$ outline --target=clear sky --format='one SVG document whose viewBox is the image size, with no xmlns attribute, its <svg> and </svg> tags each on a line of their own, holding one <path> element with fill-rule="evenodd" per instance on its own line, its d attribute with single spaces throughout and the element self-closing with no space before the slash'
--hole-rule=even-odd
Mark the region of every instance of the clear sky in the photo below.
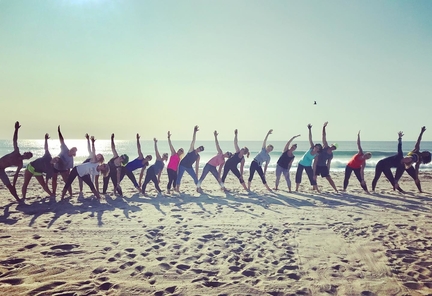
<svg viewBox="0 0 432 296">
<path fill-rule="evenodd" d="M 0 0 L 0 139 L 12 138 L 14 122 L 20 120 L 20 139 L 42 138 L 47 131 L 55 139 L 57 125 L 61 125 L 65 138 L 81 138 L 87 132 L 100 139 L 107 138 L 114 132 L 117 139 L 133 139 L 138 131 L 144 139 L 163 138 L 170 129 L 175 140 L 190 140 L 194 124 L 200 126 L 199 140 L 211 140 L 213 130 L 218 129 L 220 140 L 231 140 L 236 127 L 242 140 L 261 140 L 269 129 L 275 129 L 271 139 L 284 140 L 301 133 L 299 140 L 307 140 L 307 123 L 313 123 L 314 139 L 319 140 L 322 124 L 328 120 L 327 136 L 330 141 L 356 140 L 357 131 L 362 129 L 362 140 L 395 140 L 397 131 L 404 130 L 406 140 L 415 140 L 423 124 L 428 128 L 423 139 L 432 140 L 431 108 L 432 100 L 432 1 L 313 1 L 269 1 L 239 0 L 197 1 L 85 0 Z"/>
</svg>

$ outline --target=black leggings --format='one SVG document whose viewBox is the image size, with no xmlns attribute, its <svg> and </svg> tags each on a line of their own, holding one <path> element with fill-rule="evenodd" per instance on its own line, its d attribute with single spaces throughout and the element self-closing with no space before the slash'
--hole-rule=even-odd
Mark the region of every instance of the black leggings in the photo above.
<svg viewBox="0 0 432 296">
<path fill-rule="evenodd" d="M 155 187 L 158 192 L 161 193 L 161 190 L 158 183 L 158 179 L 155 172 L 153 167 L 151 167 L 147 170 L 144 182 L 142 186 L 142 192 L 144 195 L 147 184 L 151 181 L 153 181 Z"/>
<path fill-rule="evenodd" d="M 265 184 L 267 183 L 265 177 L 262 167 L 255 161 L 252 161 L 250 168 L 250 175 L 248 179 L 249 182 L 251 182 L 253 178 L 255 171 L 258 172 L 258 173 L 261 178 L 263 184 Z"/>
<path fill-rule="evenodd" d="M 374 191 L 376 187 L 377 182 L 381 175 L 383 173 L 391 184 L 394 189 L 395 181 L 395 179 L 392 172 L 391 171 L 391 166 L 389 166 L 384 163 L 379 161 L 376 166 L 375 169 L 375 174 L 374 178 L 372 182 L 372 190 Z"/>
<path fill-rule="evenodd" d="M 395 175 L 395 180 L 398 181 L 402 176 L 405 171 L 411 176 L 414 181 L 416 181 L 418 177 L 415 168 L 412 166 L 410 166 L 407 170 L 404 165 L 400 165 L 397 169 Z M 420 182 L 415 182 L 416 185 L 419 191 L 422 191 Z"/>
<path fill-rule="evenodd" d="M 128 176 L 128 177 L 135 187 L 135 188 L 139 187 L 137 182 L 135 176 L 132 171 L 128 170 L 126 167 L 122 167 L 121 169 L 121 173 L 120 182 L 122 181 L 125 175 Z"/>
<path fill-rule="evenodd" d="M 243 178 L 242 177 L 240 172 L 237 167 L 237 164 L 234 166 L 225 165 L 224 168 L 222 177 L 221 179 L 224 183 L 227 176 L 230 171 L 239 179 L 240 184 L 243 184 L 244 182 Z"/>
<path fill-rule="evenodd" d="M 173 187 L 174 188 L 176 187 L 177 171 L 176 171 L 172 169 L 168 168 L 167 170 L 168 178 L 167 190 L 169 190 Z"/>
<path fill-rule="evenodd" d="M 109 181 L 109 179 L 111 179 L 114 186 L 118 185 L 117 180 L 117 171 L 118 167 L 114 166 L 113 164 L 109 163 L 110 165 L 110 172 L 108 176 L 103 178 L 103 194 L 107 194 L 106 193 Z M 122 191 L 119 186 L 118 188 L 117 186 L 117 191 L 122 197 Z"/>
<path fill-rule="evenodd" d="M 92 192 L 96 192 L 96 190 L 94 184 L 92 183 L 90 175 L 85 175 L 81 177 L 79 177 L 76 166 L 71 171 L 69 175 L 63 190 L 63 192 L 66 192 L 70 187 L 72 183 L 75 179 L 77 176 L 89 186 Z"/>
<path fill-rule="evenodd" d="M 361 173 L 360 168 L 355 168 L 355 169 L 348 166 L 346 166 L 345 171 L 345 176 L 343 186 L 344 186 L 344 190 L 347 188 L 351 174 L 354 170 L 354 173 L 360 183 L 362 188 L 366 191 L 367 191 L 367 187 L 365 183 L 364 185 L 362 184 Z"/>
<path fill-rule="evenodd" d="M 310 183 L 312 186 L 317 185 L 316 181 L 313 178 L 313 170 L 311 166 L 304 166 L 300 164 L 298 164 L 296 175 L 295 180 L 296 178 L 296 184 L 300 184 L 301 183 L 303 170 L 305 170 L 308 176 Z"/>
</svg>

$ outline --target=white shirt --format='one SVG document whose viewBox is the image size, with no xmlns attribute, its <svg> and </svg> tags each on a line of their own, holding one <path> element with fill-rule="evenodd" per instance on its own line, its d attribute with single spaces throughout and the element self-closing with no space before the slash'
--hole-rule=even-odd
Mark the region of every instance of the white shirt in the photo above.
<svg viewBox="0 0 432 296">
<path fill-rule="evenodd" d="M 97 169 L 98 165 L 99 165 L 98 163 L 94 163 L 88 162 L 89 163 L 84 163 L 76 166 L 78 175 L 81 177 L 86 176 L 84 175 L 89 175 L 93 176 L 100 175 L 100 173 Z"/>
</svg>

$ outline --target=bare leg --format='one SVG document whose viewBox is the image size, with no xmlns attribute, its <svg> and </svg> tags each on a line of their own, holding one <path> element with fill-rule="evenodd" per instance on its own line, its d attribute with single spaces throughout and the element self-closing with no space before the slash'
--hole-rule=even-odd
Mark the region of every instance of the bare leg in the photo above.
<svg viewBox="0 0 432 296">
<path fill-rule="evenodd" d="M 24 180 L 22 188 L 22 193 L 23 201 L 26 197 L 26 194 L 28 186 L 29 183 L 33 175 L 32 173 L 27 170 L 25 170 L 24 175 Z"/>
<path fill-rule="evenodd" d="M 327 176 L 326 178 L 335 191 L 338 192 L 338 191 L 333 180 L 332 180 L 331 176 Z"/>
<path fill-rule="evenodd" d="M 38 181 L 42 187 L 49 196 L 52 196 L 53 195 L 51 191 L 49 189 L 43 177 L 44 176 L 35 176 L 35 177 Z"/>
<path fill-rule="evenodd" d="M 20 200 L 17 194 L 15 187 L 10 184 L 8 185 L 7 186 L 7 187 L 12 195 L 14 196 L 18 203 L 21 203 L 24 202 Z"/>
<path fill-rule="evenodd" d="M 69 170 L 66 171 L 62 172 L 61 171 L 61 175 L 64 182 L 66 183 L 68 179 L 70 171 L 69 173 Z M 72 184 L 68 189 L 68 191 L 71 197 L 72 195 Z"/>
<path fill-rule="evenodd" d="M 57 181 L 58 173 L 54 173 L 52 179 L 52 192 L 54 196 L 56 195 L 57 183 Z"/>
</svg>

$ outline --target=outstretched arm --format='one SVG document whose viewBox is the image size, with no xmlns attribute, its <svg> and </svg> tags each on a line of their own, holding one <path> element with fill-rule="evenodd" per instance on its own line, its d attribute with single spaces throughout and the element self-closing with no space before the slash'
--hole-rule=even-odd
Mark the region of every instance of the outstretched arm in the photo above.
<svg viewBox="0 0 432 296">
<path fill-rule="evenodd" d="M 114 157 L 118 157 L 118 153 L 117 153 L 114 141 L 114 132 L 111 136 L 111 146 L 112 152 Z"/>
<path fill-rule="evenodd" d="M 168 141 L 171 153 L 171 155 L 177 154 L 176 153 L 176 152 L 172 144 L 171 139 L 170 140 L 171 134 L 169 130 L 168 132 Z"/>
<path fill-rule="evenodd" d="M 285 152 L 289 149 L 289 148 L 291 144 L 291 143 L 295 138 L 300 136 L 300 134 L 295 136 L 294 136 L 289 140 L 285 146 L 284 150 L 282 151 Z"/>
<path fill-rule="evenodd" d="M 225 158 L 222 163 L 219 165 L 218 170 L 218 177 L 220 178 L 222 173 L 222 169 L 223 169 L 225 162 Z"/>
<path fill-rule="evenodd" d="M 234 146 L 237 153 L 241 150 L 240 149 L 238 145 L 238 131 L 239 130 L 235 129 L 234 134 L 235 134 L 234 141 Z"/>
<path fill-rule="evenodd" d="M 161 160 L 162 158 L 158 150 L 157 144 L 157 140 L 158 139 L 154 138 L 154 143 L 155 155 L 157 160 Z"/>
<path fill-rule="evenodd" d="M 200 156 L 199 153 L 195 163 L 195 172 L 198 179 L 199 166 L 200 158 Z"/>
<path fill-rule="evenodd" d="M 189 151 L 187 152 L 192 152 L 194 149 L 195 142 L 196 138 L 196 134 L 198 130 L 199 132 L 199 128 L 197 124 L 194 128 L 193 136 Z"/>
<path fill-rule="evenodd" d="M 265 175 L 268 167 L 268 164 L 266 161 L 264 168 L 263 172 L 264 172 Z"/>
<path fill-rule="evenodd" d="M 243 157 L 240 164 L 240 173 L 242 177 L 243 175 L 244 167 L 245 163 L 245 159 Z"/>
<path fill-rule="evenodd" d="M 264 149 L 266 148 L 266 144 L 268 137 L 272 132 L 274 130 L 270 129 L 267 133 L 264 139 L 262 147 Z"/>
<path fill-rule="evenodd" d="M 144 177 L 144 172 L 146 168 L 146 166 L 143 166 L 140 173 L 139 180 L 138 185 L 139 183 L 139 187 L 141 187 L 142 183 L 143 175 Z"/>
<path fill-rule="evenodd" d="M 48 145 L 49 134 L 47 133 L 45 134 L 45 138 L 44 147 L 45 153 L 49 152 Z"/>
<path fill-rule="evenodd" d="M 221 149 L 217 138 L 218 134 L 217 131 L 214 131 L 215 142 L 218 154 L 222 154 L 223 153 Z"/>
<path fill-rule="evenodd" d="M 332 159 L 328 159 L 327 162 L 327 166 L 329 173 L 330 171 L 331 163 Z"/>
<path fill-rule="evenodd" d="M 58 125 L 58 134 L 61 145 L 65 145 L 63 136 L 60 129 L 60 125 Z"/>
<path fill-rule="evenodd" d="M 145 158 L 144 157 L 141 150 L 140 139 L 140 135 L 138 133 L 136 134 L 137 146 L 138 158 L 141 159 Z"/>
<path fill-rule="evenodd" d="M 308 134 L 310 146 L 312 149 L 314 146 L 314 144 L 312 138 L 312 133 L 311 131 L 312 125 L 310 124 L 307 125 L 308 129 Z"/>
<path fill-rule="evenodd" d="M 322 141 L 323 147 L 328 147 L 328 144 L 326 138 L 326 127 L 328 123 L 329 122 L 325 122 L 323 125 L 322 136 Z"/>
<path fill-rule="evenodd" d="M 421 131 L 418 138 L 416 143 L 415 146 L 414 150 L 417 151 L 421 150 L 420 149 L 420 144 L 422 137 L 422 136 L 426 129 L 424 125 L 421 129 Z"/>
<path fill-rule="evenodd" d="M 14 176 L 13 181 L 13 186 L 15 189 L 16 184 L 19 174 L 19 173 L 21 170 L 23 166 L 22 162 L 21 161 L 19 165 L 17 165 L 17 169 Z"/>
<path fill-rule="evenodd" d="M 362 154 L 363 152 L 361 145 L 360 136 L 360 130 L 358 133 L 357 141 L 358 153 Z"/>
<path fill-rule="evenodd" d="M 15 129 L 13 137 L 13 141 L 14 151 L 19 151 L 19 148 L 17 143 L 18 135 L 18 130 L 20 127 L 18 120 L 15 124 Z"/>
</svg>

